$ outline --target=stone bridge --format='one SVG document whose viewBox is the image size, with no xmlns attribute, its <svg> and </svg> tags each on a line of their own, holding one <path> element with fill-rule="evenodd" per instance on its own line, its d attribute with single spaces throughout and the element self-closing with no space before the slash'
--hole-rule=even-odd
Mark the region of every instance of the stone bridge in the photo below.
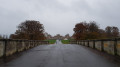
<svg viewBox="0 0 120 67">
<path fill-rule="evenodd" d="M 82 41 L 83 42 L 77 41 L 73 43 L 77 43 L 75 44 L 63 44 L 59 41 L 57 39 L 56 44 L 52 44 L 38 45 L 35 47 L 23 52 L 18 53 L 14 55 L 13 56 L 12 60 L 11 57 L 6 59 L 2 59 L 5 61 L 3 62 L 1 62 L 0 67 L 120 67 L 120 63 L 119 60 L 120 60 L 119 58 L 114 56 L 115 55 L 106 54 L 108 53 L 103 52 L 90 48 L 83 46 L 81 45 L 86 45 L 87 45 L 88 42 L 86 42 L 86 44 L 85 43 L 85 40 L 84 42 Z M 90 45 L 94 43 L 90 42 L 89 45 L 89 47 L 92 47 L 92 45 Z M 80 45 L 76 45 L 78 44 L 82 44 Z M 106 41 L 105 43 L 107 43 Z"/>
</svg>

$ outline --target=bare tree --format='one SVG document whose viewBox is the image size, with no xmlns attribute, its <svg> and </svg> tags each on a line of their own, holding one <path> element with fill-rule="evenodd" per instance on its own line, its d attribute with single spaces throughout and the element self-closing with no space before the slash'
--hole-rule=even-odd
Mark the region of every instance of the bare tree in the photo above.
<svg viewBox="0 0 120 67">
<path fill-rule="evenodd" d="M 89 25 L 88 23 L 89 27 L 88 25 L 88 31 L 91 32 L 98 32 L 99 30 L 99 25 L 94 21 L 90 21 Z"/>
<path fill-rule="evenodd" d="M 118 27 L 114 27 L 113 25 L 112 30 L 112 36 L 114 37 L 118 37 L 119 35 L 119 31 Z"/>
<path fill-rule="evenodd" d="M 112 27 L 111 26 L 107 26 L 105 29 L 106 33 L 106 36 L 110 38 L 112 37 Z"/>
</svg>

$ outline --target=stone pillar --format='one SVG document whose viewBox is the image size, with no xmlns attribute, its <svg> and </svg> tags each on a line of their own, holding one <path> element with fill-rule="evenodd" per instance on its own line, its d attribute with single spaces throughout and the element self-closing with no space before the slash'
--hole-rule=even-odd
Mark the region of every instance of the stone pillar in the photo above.
<svg viewBox="0 0 120 67">
<path fill-rule="evenodd" d="M 120 56 L 120 39 L 117 39 L 117 46 L 116 44 L 117 55 Z"/>
</svg>

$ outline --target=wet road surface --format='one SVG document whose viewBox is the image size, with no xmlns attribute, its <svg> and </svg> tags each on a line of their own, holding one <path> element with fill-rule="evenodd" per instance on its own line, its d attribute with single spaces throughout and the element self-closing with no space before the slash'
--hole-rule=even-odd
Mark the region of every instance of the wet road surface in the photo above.
<svg viewBox="0 0 120 67">
<path fill-rule="evenodd" d="M 41 45 L 24 52 L 23 54 L 15 59 L 12 60 L 6 63 L 0 64 L 0 67 L 120 67 L 118 64 L 114 63 L 102 56 L 91 51 L 87 49 L 82 46 L 78 45 L 65 44 L 61 44 L 61 42 L 59 41 L 57 41 L 56 44 L 50 45 Z"/>
</svg>

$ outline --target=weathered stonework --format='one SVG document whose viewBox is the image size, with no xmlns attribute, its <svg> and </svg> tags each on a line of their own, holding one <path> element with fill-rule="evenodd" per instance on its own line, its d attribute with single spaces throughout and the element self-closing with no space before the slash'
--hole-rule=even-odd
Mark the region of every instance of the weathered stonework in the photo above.
<svg viewBox="0 0 120 67">
<path fill-rule="evenodd" d="M 6 56 L 7 56 L 11 55 L 17 51 L 16 49 L 16 45 L 15 41 L 7 41 L 6 50 Z"/>
<path fill-rule="evenodd" d="M 0 41 L 0 57 L 2 57 L 4 53 L 4 42 L 2 41 Z"/>
<path fill-rule="evenodd" d="M 113 55 L 117 55 L 120 56 L 120 38 L 116 38 L 118 39 L 109 39 L 95 40 L 82 40 L 78 41 L 77 40 L 78 44 L 91 47 L 92 48 L 94 48 L 100 51 L 103 51 Z M 74 42 L 75 42 L 75 41 L 74 40 Z"/>
<path fill-rule="evenodd" d="M 3 39 L 5 40 L 0 40 L 0 57 L 4 56 L 8 56 L 13 54 L 17 52 L 23 51 L 34 47 L 38 45 L 45 44 L 49 44 L 49 42 L 47 41 L 36 41 L 30 40 L 32 41 L 26 40 L 17 40 L 7 39 Z"/>
<path fill-rule="evenodd" d="M 84 41 L 80 42 L 83 44 L 81 45 L 85 45 L 85 42 Z"/>
<path fill-rule="evenodd" d="M 104 51 L 110 54 L 113 54 L 114 56 L 114 41 L 104 41 Z"/>
<path fill-rule="evenodd" d="M 86 46 L 88 46 L 88 42 L 86 40 L 85 45 Z"/>
<path fill-rule="evenodd" d="M 95 48 L 98 50 L 102 51 L 102 42 L 100 41 L 95 41 Z"/>
<path fill-rule="evenodd" d="M 92 49 L 94 46 L 94 42 L 93 41 L 89 41 L 89 45 Z"/>
<path fill-rule="evenodd" d="M 117 55 L 119 55 L 120 57 L 120 41 L 117 42 L 117 48 L 116 46 L 117 50 Z"/>
</svg>

